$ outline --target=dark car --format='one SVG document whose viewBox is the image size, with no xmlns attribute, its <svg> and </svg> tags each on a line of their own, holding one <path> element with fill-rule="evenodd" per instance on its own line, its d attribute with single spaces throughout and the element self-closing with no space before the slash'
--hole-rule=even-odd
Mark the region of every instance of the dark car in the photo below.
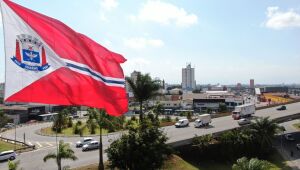
<svg viewBox="0 0 300 170">
<path fill-rule="evenodd" d="M 292 134 L 287 134 L 284 136 L 287 141 L 295 141 L 294 136 L 293 138 Z"/>
<path fill-rule="evenodd" d="M 286 110 L 287 109 L 286 106 L 282 105 L 284 106 L 282 106 L 276 109 L 279 111 Z"/>
</svg>

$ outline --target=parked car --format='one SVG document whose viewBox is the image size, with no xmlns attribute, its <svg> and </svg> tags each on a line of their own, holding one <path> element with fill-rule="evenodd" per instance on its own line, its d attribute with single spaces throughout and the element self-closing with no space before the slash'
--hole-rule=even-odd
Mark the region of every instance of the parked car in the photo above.
<svg viewBox="0 0 300 170">
<path fill-rule="evenodd" d="M 296 144 L 296 149 L 299 150 L 300 150 L 300 143 Z"/>
<path fill-rule="evenodd" d="M 176 124 L 175 122 L 175 127 L 178 127 L 176 128 L 181 127 L 185 127 L 189 126 L 189 120 L 187 119 L 180 119 Z"/>
<path fill-rule="evenodd" d="M 14 128 L 15 125 L 12 123 L 8 123 L 3 127 L 9 129 Z"/>
<path fill-rule="evenodd" d="M 13 150 L 8 150 L 10 151 L 4 151 L 0 153 L 0 161 L 9 160 L 14 160 L 15 159 L 17 155 Z"/>
<path fill-rule="evenodd" d="M 95 149 L 99 149 L 99 145 L 100 146 L 98 141 L 91 141 L 90 143 L 83 145 L 82 150 L 82 151 L 86 151 Z"/>
<path fill-rule="evenodd" d="M 251 120 L 250 119 L 242 118 L 243 119 L 239 119 L 238 122 L 239 125 L 244 125 L 252 123 L 251 122 Z"/>
<path fill-rule="evenodd" d="M 76 142 L 76 147 L 79 148 L 77 147 L 82 147 L 82 146 L 91 142 L 92 140 L 93 142 L 93 138 L 88 138 L 90 137 L 86 138 L 83 138 L 83 140 Z"/>
<path fill-rule="evenodd" d="M 289 141 L 295 141 L 295 140 L 292 135 L 293 134 L 285 134 L 285 139 Z"/>
<path fill-rule="evenodd" d="M 282 106 L 276 109 L 279 111 L 286 110 L 287 109 L 286 106 L 282 105 L 284 106 Z"/>
</svg>

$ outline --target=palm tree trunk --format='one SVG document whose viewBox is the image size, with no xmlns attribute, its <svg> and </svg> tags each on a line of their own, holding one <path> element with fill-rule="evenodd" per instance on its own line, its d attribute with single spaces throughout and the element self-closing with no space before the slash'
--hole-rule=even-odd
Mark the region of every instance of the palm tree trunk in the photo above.
<svg viewBox="0 0 300 170">
<path fill-rule="evenodd" d="M 140 114 L 139 112 L 140 116 L 139 114 L 140 118 L 140 122 L 142 122 L 144 117 L 143 115 L 142 106 L 142 104 L 144 103 L 140 102 Z"/>
<path fill-rule="evenodd" d="M 100 120 L 99 127 L 100 131 L 99 142 L 99 162 L 98 169 L 100 170 L 104 170 L 103 157 L 103 152 L 102 137 L 102 125 L 101 127 L 102 117 L 100 113 Z"/>
</svg>

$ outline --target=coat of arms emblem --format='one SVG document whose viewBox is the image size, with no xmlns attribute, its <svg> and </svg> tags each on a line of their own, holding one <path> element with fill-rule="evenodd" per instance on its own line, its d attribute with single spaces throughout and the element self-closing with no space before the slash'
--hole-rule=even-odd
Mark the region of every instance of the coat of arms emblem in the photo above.
<svg viewBox="0 0 300 170">
<path fill-rule="evenodd" d="M 49 68 L 50 66 L 47 62 L 47 60 L 45 50 L 42 42 L 38 39 L 30 35 L 22 34 L 21 35 L 17 35 L 16 44 L 16 50 L 15 54 L 16 55 L 11 58 L 14 63 L 18 65 L 18 66 L 27 70 L 38 71 L 43 71 Z"/>
</svg>

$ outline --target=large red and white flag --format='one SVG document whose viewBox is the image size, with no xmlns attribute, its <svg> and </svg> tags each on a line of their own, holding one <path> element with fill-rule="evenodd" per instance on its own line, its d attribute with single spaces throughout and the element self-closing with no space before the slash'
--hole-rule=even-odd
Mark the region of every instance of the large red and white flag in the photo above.
<svg viewBox="0 0 300 170">
<path fill-rule="evenodd" d="M 121 55 L 110 51 L 84 35 L 76 32 L 61 22 L 57 20 L 23 7 L 8 0 L 4 0 L 0 2 L 3 19 L 5 42 L 6 67 L 5 82 L 5 101 L 10 102 L 31 102 L 49 104 L 72 105 L 82 105 L 99 108 L 104 108 L 111 115 L 117 116 L 126 112 L 128 108 L 128 102 L 125 89 L 125 83 L 123 71 L 120 64 L 127 60 Z"/>
</svg>

